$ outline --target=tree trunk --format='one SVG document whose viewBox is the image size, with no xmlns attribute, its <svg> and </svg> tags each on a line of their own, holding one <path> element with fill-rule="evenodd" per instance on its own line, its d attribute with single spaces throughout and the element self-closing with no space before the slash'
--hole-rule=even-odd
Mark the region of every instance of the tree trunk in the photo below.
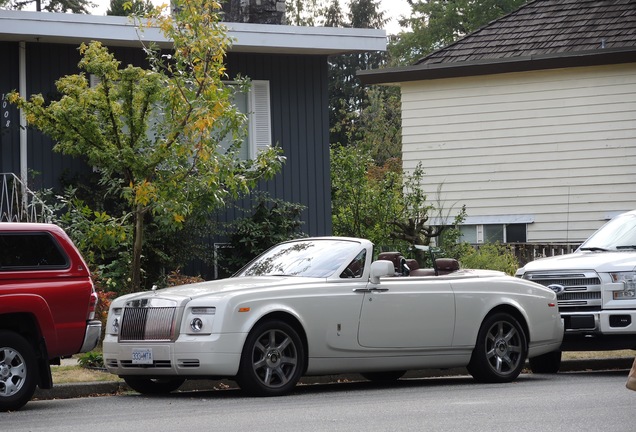
<svg viewBox="0 0 636 432">
<path fill-rule="evenodd" d="M 144 211 L 141 205 L 137 205 L 137 208 L 135 212 L 135 224 L 134 233 L 133 254 L 132 273 L 131 292 L 135 292 L 140 291 L 141 285 L 141 263 L 143 240 L 143 233 L 144 225 L 143 227 Z"/>
</svg>

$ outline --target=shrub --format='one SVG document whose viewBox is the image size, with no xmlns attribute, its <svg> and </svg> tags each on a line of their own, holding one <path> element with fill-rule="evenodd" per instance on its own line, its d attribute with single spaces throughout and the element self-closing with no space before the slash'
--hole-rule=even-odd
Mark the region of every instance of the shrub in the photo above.
<svg viewBox="0 0 636 432">
<path fill-rule="evenodd" d="M 254 203 L 253 212 L 250 216 L 237 219 L 228 225 L 229 236 L 229 247 L 219 250 L 219 266 L 228 275 L 238 270 L 252 259 L 275 244 L 288 240 L 305 236 L 301 229 L 303 222 L 300 217 L 305 208 L 303 205 L 272 198 L 265 193 L 256 193 L 253 199 Z"/>
<path fill-rule="evenodd" d="M 502 271 L 510 275 L 514 275 L 519 265 L 516 257 L 510 248 L 504 245 L 498 243 L 492 244 L 484 244 L 476 248 L 464 243 L 462 248 L 459 249 L 459 260 L 464 268 L 482 269 L 497 270 Z"/>
<path fill-rule="evenodd" d="M 80 354 L 78 362 L 81 367 L 88 368 L 104 368 L 103 356 L 102 353 L 91 351 L 91 352 Z"/>
</svg>

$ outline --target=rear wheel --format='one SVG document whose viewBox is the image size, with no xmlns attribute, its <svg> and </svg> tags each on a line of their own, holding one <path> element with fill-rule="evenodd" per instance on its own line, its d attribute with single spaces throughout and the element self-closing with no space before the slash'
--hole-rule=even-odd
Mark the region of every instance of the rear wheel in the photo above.
<svg viewBox="0 0 636 432">
<path fill-rule="evenodd" d="M 395 381 L 402 377 L 407 371 L 384 371 L 382 372 L 366 372 L 361 374 L 364 378 L 370 381 L 377 382 L 390 382 Z"/>
<path fill-rule="evenodd" d="M 530 358 L 529 361 L 530 368 L 533 373 L 540 373 L 553 374 L 557 373 L 560 367 L 561 362 L 562 352 L 560 351 L 554 351 L 536 357 Z"/>
<path fill-rule="evenodd" d="M 24 337 L 14 332 L 8 331 L 0 331 L 0 411 L 17 410 L 26 404 L 34 394 L 37 382 L 37 365 L 35 352 L 33 348 Z"/>
<path fill-rule="evenodd" d="M 240 387 L 245 391 L 253 395 L 262 396 L 277 396 L 287 394 L 293 389 L 303 373 L 305 358 L 304 347 L 298 334 L 294 328 L 283 321 L 274 320 L 260 323 L 251 331 L 246 340 L 241 357 L 239 370 L 236 379 Z"/>
<path fill-rule="evenodd" d="M 155 395 L 166 394 L 178 389 L 186 380 L 183 378 L 170 377 L 162 378 L 149 378 L 137 376 L 128 376 L 123 377 L 126 384 L 134 390 L 142 394 Z"/>
<path fill-rule="evenodd" d="M 467 368 L 471 375 L 478 381 L 496 383 L 512 381 L 517 378 L 523 368 L 527 353 L 527 345 L 526 338 L 523 328 L 515 318 L 506 313 L 497 313 L 485 319 L 479 331 L 476 344 Z"/>
</svg>

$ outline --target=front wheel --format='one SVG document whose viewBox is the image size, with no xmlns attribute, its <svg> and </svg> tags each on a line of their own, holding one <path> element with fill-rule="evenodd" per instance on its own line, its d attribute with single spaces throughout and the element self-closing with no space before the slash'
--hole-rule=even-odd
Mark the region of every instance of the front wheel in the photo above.
<svg viewBox="0 0 636 432">
<path fill-rule="evenodd" d="M 178 389 L 183 384 L 185 380 L 184 378 L 171 377 L 161 378 L 149 378 L 137 376 L 127 376 L 123 378 L 127 385 L 134 390 L 142 394 L 151 395 L 157 395 L 166 394 Z"/>
<path fill-rule="evenodd" d="M 25 338 L 15 332 L 7 331 L 0 331 L 0 411 L 16 410 L 22 407 L 30 400 L 34 393 L 37 382 L 37 365 L 35 351 Z"/>
<path fill-rule="evenodd" d="M 469 372 L 477 381 L 493 383 L 510 382 L 517 378 L 523 368 L 527 353 L 527 345 L 526 338 L 523 328 L 515 318 L 506 313 L 498 313 L 486 318 L 479 330 L 477 341 L 467 368 Z"/>
<path fill-rule="evenodd" d="M 280 396 L 288 393 L 293 389 L 303 373 L 305 357 L 304 347 L 298 333 L 293 327 L 282 321 L 274 320 L 258 324 L 249 334 L 246 340 L 241 357 L 239 371 L 236 378 L 240 388 L 252 395 L 261 396 Z"/>
</svg>

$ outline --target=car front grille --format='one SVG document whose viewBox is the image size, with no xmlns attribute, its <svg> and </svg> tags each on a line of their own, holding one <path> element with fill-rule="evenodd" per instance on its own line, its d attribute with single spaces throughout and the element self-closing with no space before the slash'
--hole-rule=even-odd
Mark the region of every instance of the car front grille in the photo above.
<svg viewBox="0 0 636 432">
<path fill-rule="evenodd" d="M 595 271 L 571 272 L 571 273 L 560 271 L 558 272 L 529 272 L 524 274 L 523 278 L 533 281 L 547 287 L 551 285 L 558 285 L 562 287 L 563 291 L 557 293 L 558 304 L 561 311 L 585 308 L 600 308 L 602 303 L 601 286 L 601 281 Z"/>
<path fill-rule="evenodd" d="M 123 314 L 119 339 L 121 341 L 168 341 L 173 340 L 175 329 L 175 323 L 176 307 L 126 307 Z"/>
</svg>

